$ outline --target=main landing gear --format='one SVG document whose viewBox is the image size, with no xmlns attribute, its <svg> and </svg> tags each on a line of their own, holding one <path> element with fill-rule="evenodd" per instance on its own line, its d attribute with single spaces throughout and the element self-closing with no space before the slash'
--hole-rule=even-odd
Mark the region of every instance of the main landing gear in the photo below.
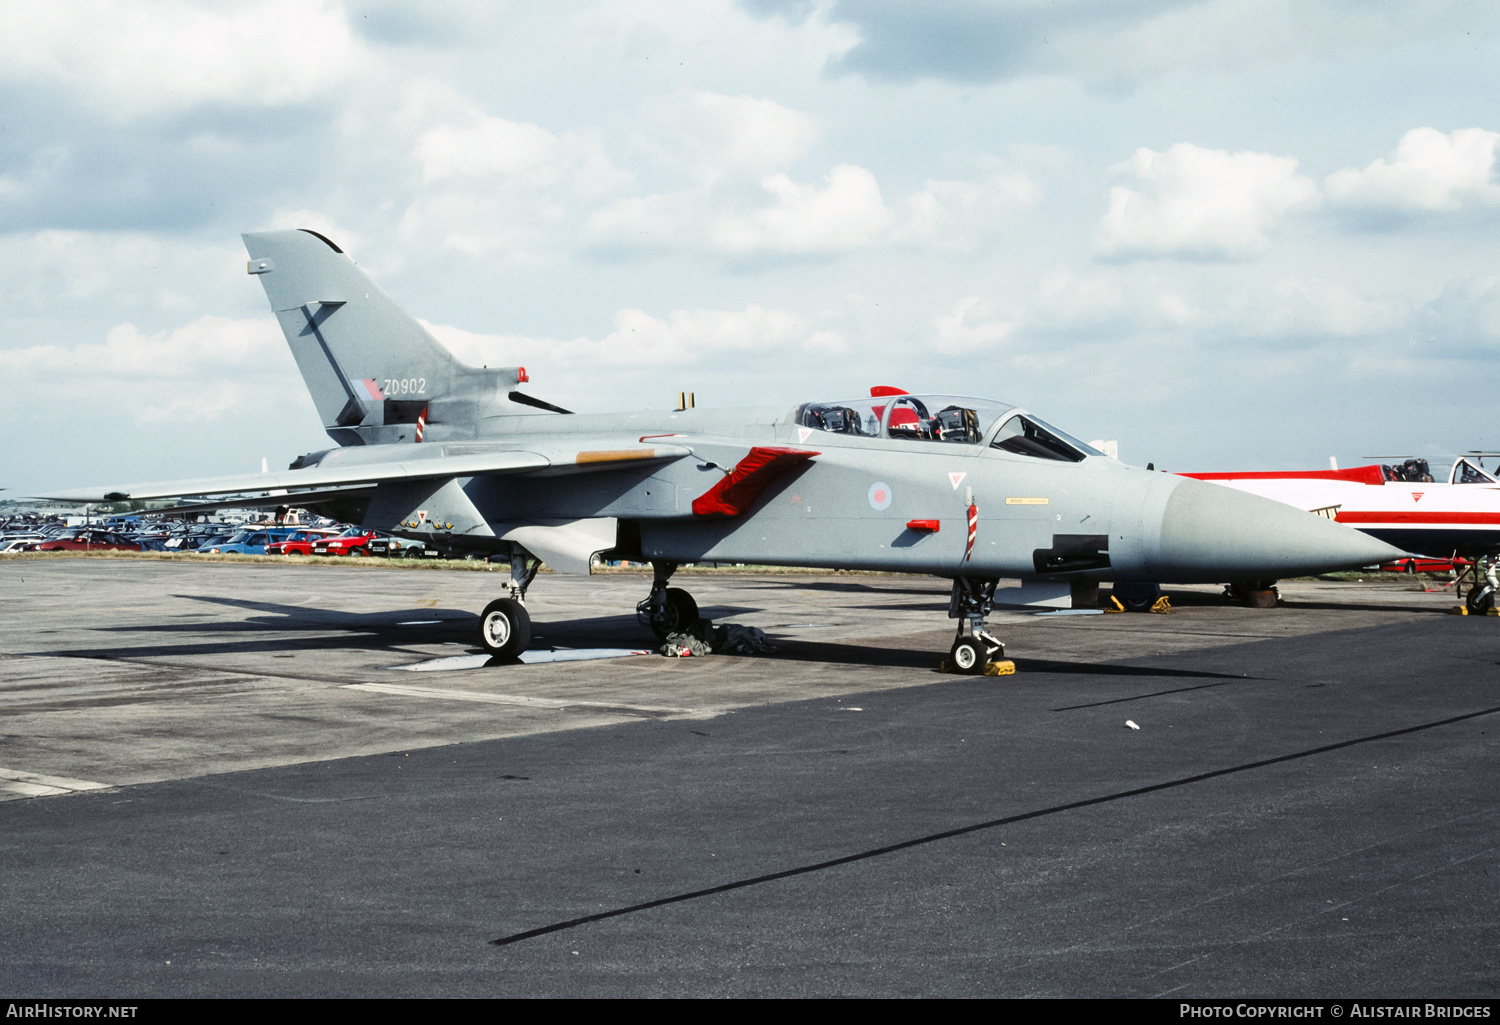
<svg viewBox="0 0 1500 1025">
<path fill-rule="evenodd" d="M 668 581 L 677 568 L 677 564 L 672 562 L 653 561 L 653 582 L 649 596 L 637 605 L 637 618 L 641 624 L 650 628 L 659 640 L 664 640 L 670 634 L 685 631 L 699 619 L 699 611 L 695 601 L 689 593 L 682 589 L 666 587 Z"/>
<path fill-rule="evenodd" d="M 959 621 L 949 660 L 945 665 L 953 671 L 968 675 L 1009 675 L 1015 672 L 1014 663 L 1004 659 L 1004 644 L 985 630 L 985 619 L 993 608 L 994 594 L 999 580 L 959 577 L 954 580 L 948 616 Z"/>
<path fill-rule="evenodd" d="M 519 549 L 511 555 L 511 578 L 507 582 L 509 595 L 490 602 L 480 616 L 480 643 L 491 655 L 504 659 L 515 659 L 529 647 L 531 639 L 531 621 L 524 604 L 526 590 L 536 576 L 540 562 Z M 650 595 L 637 605 L 637 615 L 641 623 L 649 627 L 660 640 L 671 634 L 688 630 L 700 618 L 696 602 L 687 591 L 666 586 L 678 564 L 669 562 L 653 562 L 654 577 Z"/>
<path fill-rule="evenodd" d="M 520 551 L 511 555 L 511 577 L 507 584 L 511 596 L 494 600 L 486 606 L 480 617 L 480 641 L 485 650 L 500 658 L 516 658 L 529 647 L 531 639 L 531 621 L 524 605 L 525 592 L 536 575 L 540 562 Z"/>
</svg>

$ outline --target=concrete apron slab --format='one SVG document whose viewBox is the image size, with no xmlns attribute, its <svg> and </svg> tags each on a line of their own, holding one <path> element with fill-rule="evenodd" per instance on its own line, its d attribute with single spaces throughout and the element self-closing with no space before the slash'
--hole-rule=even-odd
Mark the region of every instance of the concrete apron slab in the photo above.
<svg viewBox="0 0 1500 1025">
<path fill-rule="evenodd" d="M 59 559 L 0 563 L 0 732 L 9 775 L 0 775 L 0 797 L 60 796 L 92 786 L 124 785 L 668 717 L 706 718 L 753 706 L 917 686 L 949 680 L 933 671 L 951 641 L 946 582 L 930 578 L 857 576 L 680 577 L 709 619 L 763 627 L 783 652 L 775 658 L 666 659 L 632 654 L 648 641 L 633 613 L 649 582 L 637 577 L 541 578 L 527 597 L 540 647 L 519 665 L 495 666 L 473 646 L 475 617 L 498 585 L 491 575 L 322 567 Z M 1174 589 L 1174 615 L 1061 617 L 998 613 L 992 621 L 1021 667 L 1104 664 L 1410 620 L 1444 613 L 1452 598 L 1384 587 L 1310 582 L 1284 585 L 1287 607 L 1260 611 L 1216 605 L 1213 588 Z M 389 669 L 424 672 L 477 664 L 486 668 L 445 674 L 441 687 L 393 682 Z"/>
</svg>

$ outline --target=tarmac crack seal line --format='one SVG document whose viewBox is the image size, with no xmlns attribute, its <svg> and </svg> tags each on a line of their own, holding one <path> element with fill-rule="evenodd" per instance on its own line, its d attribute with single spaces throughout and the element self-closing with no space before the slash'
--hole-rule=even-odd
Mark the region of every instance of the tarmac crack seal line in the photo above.
<svg viewBox="0 0 1500 1025">
<path fill-rule="evenodd" d="M 526 940 L 621 916 L 825 870 L 1007 825 L 1172 789 L 1221 777 L 1303 759 L 1364 744 L 1416 733 L 1494 714 L 1500 711 L 1500 705 L 1417 725 L 1348 740 L 1097 797 L 1089 798 L 960 827 L 837 858 L 753 877 L 568 920 L 505 936 L 489 941 L 493 946 L 506 946 Z"/>
</svg>

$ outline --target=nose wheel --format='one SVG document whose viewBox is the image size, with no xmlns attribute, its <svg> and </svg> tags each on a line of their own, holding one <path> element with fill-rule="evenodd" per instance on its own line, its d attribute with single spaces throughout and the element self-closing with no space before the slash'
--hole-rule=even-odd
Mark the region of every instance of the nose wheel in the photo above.
<svg viewBox="0 0 1500 1025">
<path fill-rule="evenodd" d="M 1497 559 L 1481 557 L 1475 560 L 1472 570 L 1473 583 L 1464 600 L 1468 615 L 1488 616 L 1496 606 L 1496 596 L 1500 583 L 1497 579 Z"/>
<path fill-rule="evenodd" d="M 967 675 L 1012 675 L 1015 671 L 1014 662 L 1004 659 L 1004 644 L 986 630 L 985 619 L 993 607 L 994 594 L 998 581 L 961 577 L 955 579 L 950 600 L 949 616 L 959 621 L 949 660 L 942 665 L 945 670 Z"/>
</svg>

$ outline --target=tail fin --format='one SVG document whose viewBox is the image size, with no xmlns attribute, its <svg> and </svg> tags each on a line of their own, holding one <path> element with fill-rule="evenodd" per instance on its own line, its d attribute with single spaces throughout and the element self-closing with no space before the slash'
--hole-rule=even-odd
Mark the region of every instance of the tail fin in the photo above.
<svg viewBox="0 0 1500 1025">
<path fill-rule="evenodd" d="M 243 234 L 249 256 L 248 273 L 259 276 L 327 432 L 341 445 L 417 440 L 419 418 L 429 440 L 449 434 L 448 425 L 466 427 L 485 414 L 509 412 L 506 391 L 527 379 L 523 368 L 479 369 L 461 363 L 419 323 L 403 311 L 330 240 L 318 233 L 302 229 Z"/>
</svg>

